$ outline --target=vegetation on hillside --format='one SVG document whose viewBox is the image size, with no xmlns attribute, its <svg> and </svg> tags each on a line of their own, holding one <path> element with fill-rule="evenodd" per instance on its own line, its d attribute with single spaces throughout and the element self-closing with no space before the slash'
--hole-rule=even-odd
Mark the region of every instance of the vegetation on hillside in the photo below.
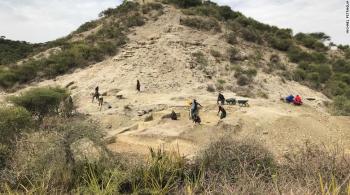
<svg viewBox="0 0 350 195">
<path fill-rule="evenodd" d="M 230 7 L 226 6 L 220 6 L 212 2 L 207 2 L 201 3 L 195 0 L 189 4 L 184 5 L 182 0 L 165 1 L 174 4 L 183 9 L 183 13 L 189 16 L 181 19 L 181 24 L 200 30 L 207 31 L 220 28 L 220 26 L 224 26 L 228 31 L 226 37 L 228 44 L 236 44 L 239 37 L 246 41 L 256 43 L 264 46 L 271 47 L 285 53 L 289 58 L 290 62 L 297 63 L 298 67 L 294 71 L 291 77 L 289 70 L 279 63 L 271 63 L 268 72 L 273 72 L 272 67 L 279 69 L 281 73 L 280 74 L 288 79 L 293 79 L 312 88 L 319 90 L 335 100 L 333 106 L 336 110 L 336 114 L 350 115 L 349 109 L 350 101 L 350 84 L 349 80 L 350 76 L 350 51 L 349 47 L 340 45 L 339 47 L 344 53 L 344 57 L 331 57 L 328 53 L 328 47 L 324 45 L 324 41 L 330 41 L 330 37 L 323 33 L 299 33 L 294 36 L 291 29 L 282 29 L 261 23 L 251 18 L 246 17 L 239 12 L 232 11 Z M 228 53 L 230 61 L 234 64 L 237 60 L 238 50 L 233 48 Z M 238 76 L 236 73 L 240 85 L 245 85 L 249 83 L 249 77 L 242 75 Z M 215 20 L 217 21 L 217 25 L 212 25 Z M 202 18 L 197 16 L 203 16 Z"/>
<path fill-rule="evenodd" d="M 106 57 L 115 55 L 121 45 L 125 44 L 127 40 L 126 34 L 129 32 L 129 28 L 136 26 L 140 26 L 144 24 L 146 19 L 142 11 L 142 6 L 137 3 L 131 2 L 124 2 L 123 4 L 114 9 L 111 8 L 102 12 L 99 16 L 103 17 L 99 20 L 89 22 L 78 28 L 78 30 L 68 37 L 47 43 L 44 47 L 52 46 L 59 47 L 63 50 L 46 58 L 40 59 L 31 59 L 20 65 L 16 65 L 9 67 L 0 67 L 0 87 L 6 88 L 10 88 L 16 85 L 29 82 L 39 78 L 52 78 L 58 75 L 66 73 L 76 68 L 84 67 L 104 60 Z M 84 40 L 74 41 L 73 42 L 69 39 L 75 35 L 95 28 L 98 25 L 102 25 L 96 33 L 89 34 Z M 158 6 L 162 4 L 157 4 L 156 9 L 161 10 Z"/>
<path fill-rule="evenodd" d="M 243 40 L 267 47 L 271 47 L 286 54 L 291 62 L 298 64 L 298 68 L 292 71 L 287 69 L 280 63 L 270 63 L 266 72 L 271 72 L 275 70 L 288 79 L 292 79 L 321 91 L 338 102 L 333 105 L 339 113 L 349 115 L 350 90 L 349 83 L 350 50 L 349 46 L 338 45 L 344 57 L 331 57 L 328 53 L 328 47 L 322 42 L 331 40 L 329 36 L 323 33 L 299 33 L 294 36 L 291 29 L 282 29 L 261 23 L 240 13 L 232 10 L 227 6 L 220 6 L 212 2 L 204 2 L 197 0 L 164 0 L 163 3 L 172 4 L 180 8 L 187 17 L 182 17 L 180 23 L 198 30 L 220 32 L 224 26 L 226 33 L 225 37 L 228 43 L 234 45 Z M 113 56 L 121 45 L 125 44 L 127 40 L 126 35 L 130 27 L 143 25 L 149 12 L 153 10 L 162 12 L 163 7 L 161 3 L 154 3 L 142 5 L 127 1 L 116 8 L 107 9 L 100 14 L 101 19 L 88 22 L 80 27 L 72 34 L 64 38 L 44 44 L 40 48 L 60 47 L 62 51 L 43 59 L 29 60 L 20 65 L 0 66 L 0 87 L 9 89 L 20 84 L 43 78 L 52 78 L 58 75 L 66 73 L 76 68 L 84 67 L 103 60 L 109 56 Z M 2 39 L 1 41 L 6 43 L 4 47 L 11 45 L 10 54 L 0 52 L 0 55 L 5 55 L 5 63 L 11 63 L 28 55 L 32 50 L 34 46 L 26 43 L 17 43 Z M 231 63 L 248 58 L 240 56 L 238 49 L 231 49 L 227 52 Z M 89 31 L 96 28 L 96 33 L 86 33 L 85 38 L 74 41 L 73 37 L 80 33 Z M 241 84 L 247 83 L 248 80 L 241 76 Z"/>
<path fill-rule="evenodd" d="M 35 48 L 39 46 L 35 44 L 31 44 L 23 41 L 14 41 L 1 37 L 0 40 L 0 65 L 5 65 L 17 62 L 17 61 L 27 57 L 32 53 L 33 53 L 35 49 Z"/>
</svg>

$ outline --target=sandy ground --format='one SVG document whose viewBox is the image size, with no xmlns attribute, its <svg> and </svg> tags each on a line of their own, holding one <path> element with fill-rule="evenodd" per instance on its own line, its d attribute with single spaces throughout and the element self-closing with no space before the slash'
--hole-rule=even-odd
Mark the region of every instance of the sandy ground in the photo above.
<svg viewBox="0 0 350 195">
<path fill-rule="evenodd" d="M 156 21 L 147 22 L 144 26 L 135 28 L 130 36 L 130 42 L 122 48 L 116 56 L 112 58 L 84 69 L 80 69 L 52 80 L 31 84 L 31 87 L 54 85 L 66 86 L 69 82 L 75 82 L 70 87 L 74 101 L 79 111 L 100 122 L 103 129 L 107 130 L 108 147 L 111 151 L 138 154 L 147 154 L 150 147 L 161 147 L 178 150 L 183 154 L 190 157 L 213 141 L 225 136 L 240 138 L 253 138 L 259 140 L 278 156 L 289 150 L 292 144 L 301 144 L 307 140 L 314 142 L 327 144 L 340 143 L 350 151 L 350 118 L 332 116 L 325 111 L 324 102 L 329 100 L 323 95 L 295 82 L 284 82 L 277 76 L 259 73 L 255 81 L 257 87 L 269 95 L 268 99 L 253 99 L 238 97 L 235 93 L 228 90 L 223 91 L 226 98 L 249 99 L 250 107 L 225 106 L 228 116 L 223 120 L 218 120 L 216 100 L 217 93 L 211 93 L 206 90 L 207 84 L 220 77 L 219 73 L 211 80 L 207 78 L 203 72 L 189 68 L 193 60 L 190 53 L 200 50 L 209 55 L 210 48 L 220 48 L 226 44 L 222 38 L 222 34 L 203 33 L 179 25 L 180 12 L 168 7 L 163 15 Z M 202 125 L 194 125 L 188 118 L 188 101 L 195 98 L 204 106 L 200 112 L 202 120 Z M 290 93 L 299 94 L 303 97 L 314 97 L 315 101 L 305 101 L 305 105 L 297 107 L 279 101 L 280 95 L 286 95 Z M 91 103 L 91 94 L 98 85 L 101 93 L 106 93 L 104 97 L 105 104 L 100 112 L 97 102 Z M 161 119 L 164 115 L 169 114 L 172 110 L 181 114 L 179 120 Z M 136 92 L 136 79 L 141 80 L 142 92 Z M 152 111 L 144 116 L 138 116 L 139 111 Z M 228 82 L 235 83 L 235 79 L 227 75 Z M 145 118 L 151 115 L 153 119 L 145 123 Z M 0 101 L 4 99 L 5 94 L 0 94 Z M 116 95 L 122 95 L 124 99 L 118 99 Z"/>
</svg>

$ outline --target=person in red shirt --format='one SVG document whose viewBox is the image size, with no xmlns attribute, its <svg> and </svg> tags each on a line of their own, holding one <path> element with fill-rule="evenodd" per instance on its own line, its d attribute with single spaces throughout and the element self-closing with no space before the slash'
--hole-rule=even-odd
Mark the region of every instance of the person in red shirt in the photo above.
<svg viewBox="0 0 350 195">
<path fill-rule="evenodd" d="M 297 105 L 302 105 L 302 100 L 300 96 L 298 95 L 297 95 L 294 100 L 294 104 Z"/>
</svg>

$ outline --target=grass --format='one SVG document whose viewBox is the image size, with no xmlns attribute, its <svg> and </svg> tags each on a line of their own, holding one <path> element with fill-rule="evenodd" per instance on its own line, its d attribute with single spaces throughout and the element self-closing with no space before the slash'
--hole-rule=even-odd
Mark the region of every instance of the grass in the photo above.
<svg viewBox="0 0 350 195">
<path fill-rule="evenodd" d="M 162 149 L 150 149 L 150 154 L 146 161 L 141 160 L 137 163 L 132 163 L 128 160 L 124 161 L 120 157 L 106 158 L 94 163 L 74 164 L 69 167 L 54 170 L 48 169 L 33 175 L 22 180 L 16 185 L 6 182 L 2 182 L 1 191 L 10 194 L 24 193 L 28 194 L 67 193 L 98 194 L 214 194 L 218 193 L 241 194 L 254 193 L 263 194 L 270 193 L 283 194 L 291 191 L 301 194 L 307 193 L 316 194 L 344 194 L 349 191 L 350 165 L 349 158 L 340 147 L 327 148 L 327 147 L 306 142 L 303 146 L 294 147 L 279 161 L 259 142 L 251 139 L 245 140 L 236 140 L 227 136 L 212 143 L 204 149 L 190 162 L 177 151 L 166 151 Z"/>
</svg>

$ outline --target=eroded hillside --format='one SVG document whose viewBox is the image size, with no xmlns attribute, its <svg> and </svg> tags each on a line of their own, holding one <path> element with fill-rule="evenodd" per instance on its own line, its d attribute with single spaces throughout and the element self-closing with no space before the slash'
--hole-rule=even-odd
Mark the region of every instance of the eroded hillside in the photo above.
<svg viewBox="0 0 350 195">
<path fill-rule="evenodd" d="M 235 48 L 237 52 L 234 60 L 228 51 L 233 47 L 226 39 L 228 30 L 220 24 L 221 32 L 196 30 L 181 24 L 181 20 L 187 17 L 179 10 L 170 5 L 164 5 L 163 14 L 153 20 L 148 20 L 143 26 L 130 29 L 127 43 L 121 47 L 117 54 L 101 62 L 49 80 L 33 83 L 29 87 L 48 86 L 68 86 L 72 94 L 73 100 L 77 107 L 77 111 L 100 123 L 107 133 L 108 147 L 111 151 L 144 154 L 148 153 L 148 147 L 162 146 L 169 149 L 178 148 L 183 154 L 191 156 L 211 142 L 223 136 L 229 136 L 241 138 L 255 138 L 262 141 L 277 155 L 281 155 L 288 151 L 290 144 L 301 144 L 307 140 L 331 144 L 335 142 L 350 146 L 349 135 L 350 121 L 348 117 L 331 116 L 327 111 L 326 104 L 331 101 L 321 93 L 293 81 L 288 80 L 273 70 L 269 73 L 266 69 L 275 57 L 288 70 L 296 69 L 296 64 L 289 62 L 286 54 L 274 49 L 238 38 Z M 229 116 L 221 121 L 217 115 L 216 97 L 218 91 L 222 91 L 226 98 L 248 99 L 251 107 L 225 106 Z M 204 107 L 201 109 L 202 125 L 194 125 L 188 118 L 189 101 L 195 97 Z M 278 99 L 291 93 L 316 99 L 312 101 L 305 100 L 304 106 L 297 107 L 283 103 Z M 91 102 L 91 94 L 98 85 L 105 100 L 101 111 L 96 102 Z M 163 117 L 173 110 L 181 115 L 177 122 Z M 141 93 L 136 92 L 136 79 L 141 81 Z M 247 77 L 247 83 L 240 83 L 242 76 Z"/>
</svg>

